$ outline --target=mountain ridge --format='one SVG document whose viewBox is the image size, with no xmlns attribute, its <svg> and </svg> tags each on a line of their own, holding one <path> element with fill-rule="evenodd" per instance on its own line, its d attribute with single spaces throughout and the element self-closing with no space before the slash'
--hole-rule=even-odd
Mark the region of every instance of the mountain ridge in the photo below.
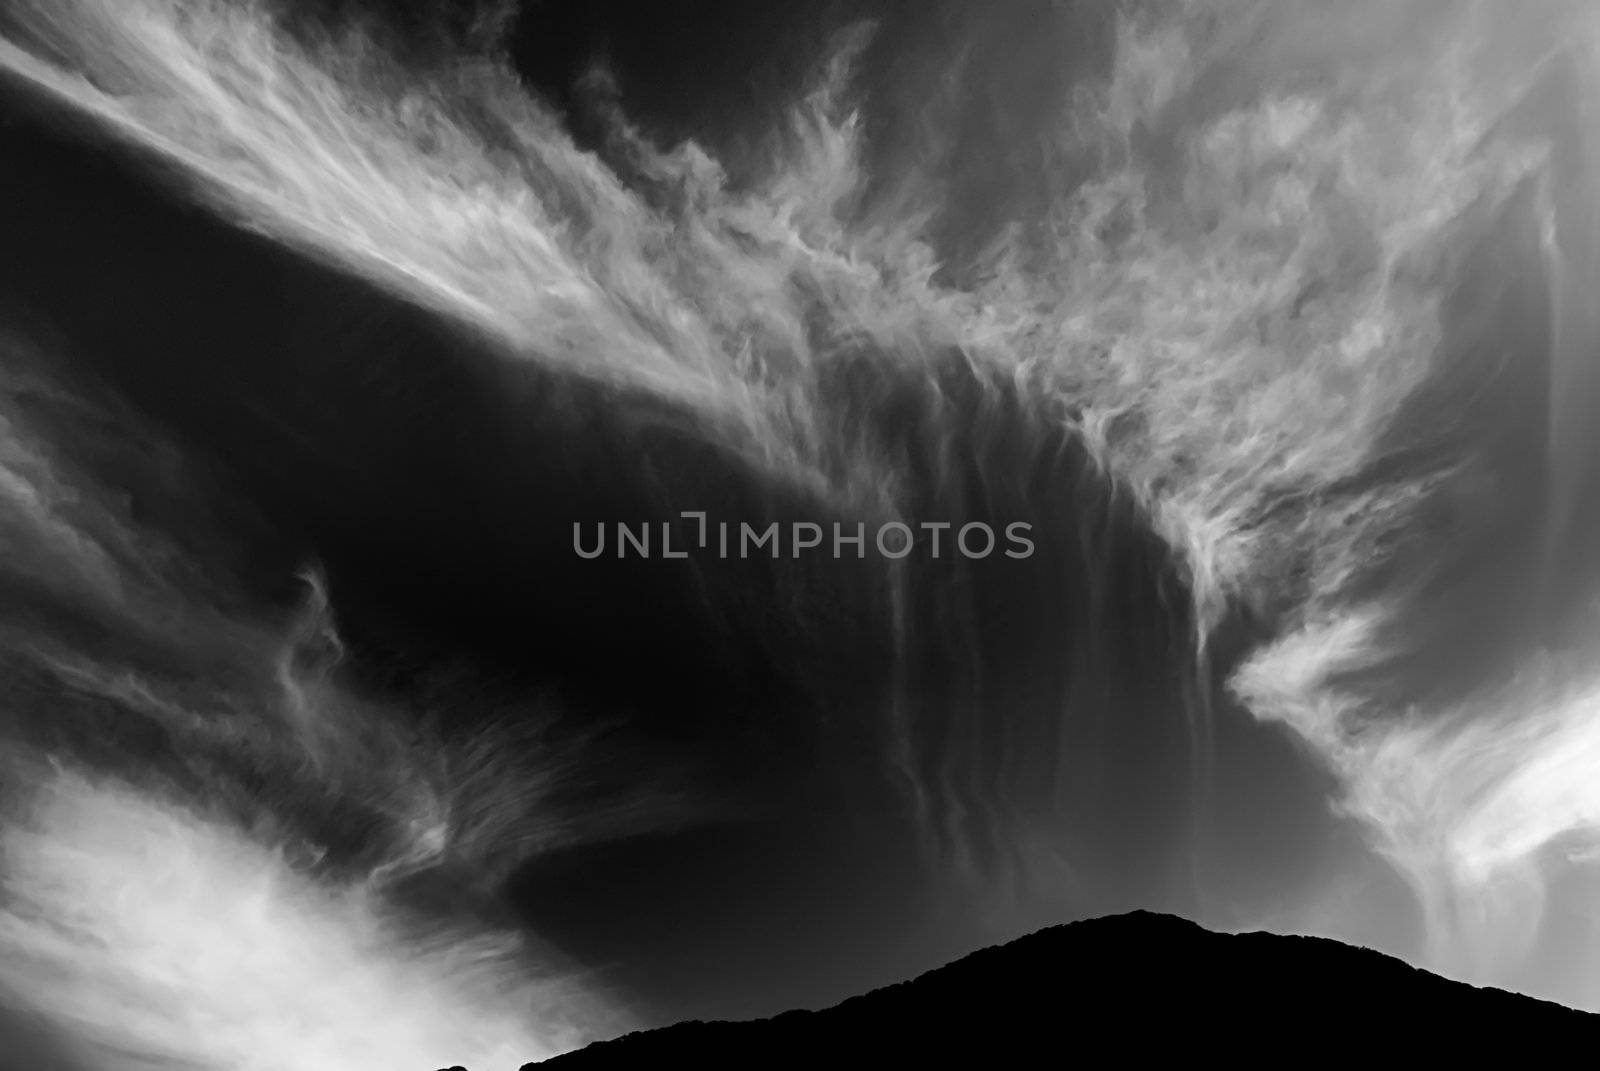
<svg viewBox="0 0 1600 1071">
<path fill-rule="evenodd" d="M 698 1067 L 799 1067 L 848 1054 L 849 1060 L 1023 1060 L 1043 1044 L 1076 1044 L 1085 1037 L 1140 1053 L 1180 1046 L 1205 1049 L 1244 1018 L 1255 1020 L 1265 1038 L 1285 1029 L 1308 1031 L 1323 1044 L 1344 1044 L 1353 1026 L 1380 1045 L 1425 1044 L 1434 1051 L 1466 1049 L 1494 1035 L 1526 1038 L 1532 1029 L 1541 1044 L 1565 1037 L 1600 1040 L 1600 1017 L 1530 996 L 1448 979 L 1381 952 L 1311 935 L 1281 935 L 1258 931 L 1220 934 L 1175 916 L 1137 911 L 1046 928 L 1004 944 L 983 948 L 911 979 L 859 994 L 823 1010 L 795 1009 L 767 1019 L 740 1021 L 694 1020 L 621 1036 L 521 1068 L 567 1071 L 644 1066 L 682 1060 Z M 1478 1017 L 1464 1027 L 1463 1013 Z"/>
</svg>

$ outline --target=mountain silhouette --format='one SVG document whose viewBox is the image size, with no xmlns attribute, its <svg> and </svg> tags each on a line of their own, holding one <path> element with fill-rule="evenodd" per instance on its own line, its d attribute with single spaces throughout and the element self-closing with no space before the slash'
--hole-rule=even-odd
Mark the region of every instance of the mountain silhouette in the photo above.
<svg viewBox="0 0 1600 1071">
<path fill-rule="evenodd" d="M 1419 1055 L 1470 1054 L 1515 1041 L 1540 1047 L 1600 1039 L 1600 1017 L 1532 998 L 1447 980 L 1386 955 L 1323 938 L 1255 933 L 1221 935 L 1174 916 L 1137 912 L 1050 928 L 971 955 L 910 981 L 879 989 L 821 1011 L 791 1011 L 763 1021 L 688 1022 L 605 1041 L 521 1069 L 563 1071 L 680 1066 L 760 1069 L 869 1065 L 1010 1067 L 1087 1057 L 1094 1063 L 1184 1053 L 1235 1059 L 1301 1059 L 1341 1053 L 1383 1059 L 1402 1051 Z"/>
</svg>

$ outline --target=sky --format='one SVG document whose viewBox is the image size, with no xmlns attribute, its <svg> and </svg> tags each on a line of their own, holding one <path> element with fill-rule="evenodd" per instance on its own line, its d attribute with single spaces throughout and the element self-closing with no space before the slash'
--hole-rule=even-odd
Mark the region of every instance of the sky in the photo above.
<svg viewBox="0 0 1600 1071">
<path fill-rule="evenodd" d="M 1222 928 L 1314 932 L 1381 948 L 1445 973 L 1593 1007 L 1596 706 L 1592 323 L 1595 19 L 1580 5 L 1549 0 L 1513 24 L 1490 2 L 824 3 L 233 4 L 224 0 L 26 0 L 0 29 L 0 467 L 6 763 L 7 1008 L 52 978 L 62 1044 L 222 1066 L 260 1048 L 266 1066 L 343 1067 L 376 1022 L 416 1020 L 392 1051 L 496 1067 L 633 1025 L 820 1006 L 1050 923 L 1147 907 Z M 779 531 L 778 553 L 720 550 L 721 526 Z M 192 951 L 189 925 L 253 970 L 237 976 Z M 917 538 L 903 555 L 873 537 L 898 524 Z M 275 1051 L 260 1038 L 285 1021 L 302 1047 Z M 161 994 L 130 1013 L 123 985 Z"/>
</svg>

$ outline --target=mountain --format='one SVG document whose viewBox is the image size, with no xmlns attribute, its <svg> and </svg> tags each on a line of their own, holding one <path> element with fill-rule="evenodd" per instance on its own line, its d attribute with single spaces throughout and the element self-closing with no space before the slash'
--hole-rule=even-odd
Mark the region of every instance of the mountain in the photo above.
<svg viewBox="0 0 1600 1071">
<path fill-rule="evenodd" d="M 763 1021 L 689 1022 L 606 1041 L 521 1069 L 547 1071 L 666 1067 L 774 1069 L 863 1064 L 1017 1066 L 1087 1056 L 1094 1063 L 1178 1052 L 1232 1059 L 1296 1060 L 1342 1053 L 1382 1059 L 1399 1052 L 1481 1054 L 1480 1046 L 1518 1041 L 1540 1046 L 1600 1039 L 1600 1017 L 1527 997 L 1446 980 L 1386 955 L 1320 938 L 1251 933 L 1224 936 L 1175 917 L 1138 912 L 1055 927 L 973 955 L 904 983 L 882 988 L 821 1011 L 793 1011 Z"/>
</svg>

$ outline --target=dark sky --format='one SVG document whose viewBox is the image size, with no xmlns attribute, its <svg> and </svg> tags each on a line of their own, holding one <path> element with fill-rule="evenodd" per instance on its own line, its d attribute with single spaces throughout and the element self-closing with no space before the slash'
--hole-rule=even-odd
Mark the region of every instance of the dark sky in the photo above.
<svg viewBox="0 0 1600 1071">
<path fill-rule="evenodd" d="M 558 710 L 558 739 L 618 724 L 565 802 L 576 811 L 655 781 L 691 794 L 713 824 L 680 836 L 648 838 L 547 859 L 512 880 L 512 901 L 536 930 L 587 963 L 610 968 L 630 997 L 666 1015 L 758 1013 L 887 980 L 939 953 L 907 940 L 924 905 L 914 844 L 873 769 L 873 747 L 845 725 L 852 746 L 820 756 L 818 704 L 823 696 L 868 723 L 883 683 L 882 649 L 858 629 L 797 636 L 762 603 L 774 582 L 760 563 L 709 580 L 727 598 L 706 598 L 703 578 L 663 561 L 572 564 L 569 529 L 574 520 L 666 515 L 654 487 L 664 478 L 675 501 L 742 515 L 795 509 L 697 445 L 671 436 L 641 442 L 609 417 L 609 398 L 531 367 L 513 368 L 403 303 L 218 221 L 130 158 L 64 132 L 45 113 L 12 112 L 4 149 L 29 167 L 6 170 L 0 217 L 11 253 L 0 273 L 8 299 L 52 324 L 82 367 L 170 432 L 213 478 L 214 506 L 229 511 L 237 561 L 265 598 L 288 602 L 303 595 L 288 578 L 306 561 L 325 568 L 354 675 L 405 704 L 442 709 L 461 735 L 511 708 Z M 673 50 L 702 32 L 674 20 L 625 21 L 616 10 L 551 13 L 570 28 L 531 47 L 552 86 L 566 83 L 598 42 L 609 41 L 628 86 L 636 63 L 643 96 L 684 120 L 759 65 L 752 54 L 772 46 L 749 18 L 712 64 Z M 739 5 L 717 5 L 694 15 L 703 29 Z"/>
<path fill-rule="evenodd" d="M 529 364 L 513 366 L 401 301 L 216 220 L 143 166 L 58 128 L 45 114 L 15 113 L 2 151 L 30 161 L 0 192 L 0 230 L 9 238 L 0 291 L 50 321 L 89 370 L 213 465 L 219 501 L 239 501 L 242 570 L 269 600 L 295 597 L 287 577 L 306 560 L 325 568 L 354 673 L 377 692 L 441 710 L 461 735 L 521 702 L 556 711 L 556 740 L 608 733 L 563 804 L 577 813 L 650 783 L 687 794 L 710 819 L 686 831 L 582 847 L 528 863 L 506 885 L 507 902 L 537 931 L 661 1017 L 756 1014 L 821 1002 L 895 979 L 1027 926 L 1140 905 L 1197 910 L 1184 713 L 1196 684 L 1170 556 L 1068 443 L 1054 443 L 1051 466 L 1029 469 L 1037 443 L 972 444 L 973 464 L 1018 472 L 992 516 L 1025 508 L 1056 530 L 1091 533 L 1040 556 L 1027 573 L 929 573 L 913 610 L 917 662 L 909 694 L 929 726 L 918 760 L 931 770 L 971 763 L 957 787 L 979 801 L 1014 752 L 1025 756 L 1009 775 L 1065 797 L 1073 819 L 1062 835 L 1082 867 L 1065 885 L 1028 890 L 997 924 L 963 901 L 930 854 L 880 756 L 892 675 L 887 620 L 874 577 L 845 561 L 795 578 L 764 562 L 727 563 L 705 572 L 663 561 L 573 563 L 568 542 L 573 521 L 646 520 L 688 507 L 759 518 L 811 518 L 820 505 L 776 488 L 679 430 L 640 434 L 608 393 Z M 1030 112 L 1077 67 L 1090 70 L 1105 45 L 1095 18 L 1039 19 L 1052 4 L 1016 2 L 983 16 L 964 6 L 726 2 L 535 4 L 517 22 L 511 48 L 527 80 L 570 114 L 581 139 L 595 135 L 570 87 L 596 56 L 616 70 L 625 108 L 665 141 L 693 134 L 735 153 L 756 142 L 810 73 L 833 29 L 865 14 L 883 21 L 862 73 L 877 152 L 917 152 L 912 119 L 959 44 L 974 54 L 945 165 L 955 210 L 944 235 L 952 260 L 1027 179 Z M 1223 704 L 1217 808 L 1233 828 L 1211 862 L 1232 902 L 1268 898 L 1308 876 L 1318 853 L 1297 839 L 1323 822 L 1322 782 L 1279 734 L 1261 732 Z M 980 845 L 980 866 L 1005 872 L 1004 815 L 979 811 L 951 820 Z M 786 601 L 797 590 L 815 598 L 820 614 L 796 619 Z M 409 32 L 424 52 L 436 28 L 413 14 Z M 981 688 L 957 669 L 963 658 L 984 663 Z M 948 429 L 906 426 L 893 434 L 944 436 Z M 951 372 L 952 395 L 972 389 Z"/>
<path fill-rule="evenodd" d="M 417 813 L 528 835 L 449 839 L 451 856 L 403 882 L 394 898 L 431 924 L 469 919 L 520 926 L 646 1019 L 770 1014 L 830 1002 L 1038 926 L 1138 906 L 1187 914 L 1208 926 L 1319 926 L 1418 960 L 1430 922 L 1467 958 L 1536 919 L 1540 894 L 1553 917 L 1538 954 L 1503 976 L 1527 989 L 1585 993 L 1588 879 L 1529 884 L 1528 911 L 1492 909 L 1498 885 L 1475 886 L 1478 860 L 1497 851 L 1509 874 L 1594 833 L 1581 761 L 1590 724 L 1567 685 L 1590 687 L 1600 472 L 1589 414 L 1600 400 L 1599 319 L 1584 298 L 1599 252 L 1592 49 L 1554 52 L 1567 0 L 1514 19 L 1498 7 L 1420 0 L 1287 0 L 1211 7 L 1107 0 L 284 0 L 294 31 L 371 18 L 364 31 L 420 73 L 493 41 L 592 159 L 514 104 L 501 81 L 448 72 L 420 112 L 473 138 L 467 169 L 366 128 L 369 98 L 321 94 L 317 77 L 176 98 L 172 64 L 206 65 L 156 30 L 130 139 L 171 138 L 193 157 L 112 143 L 92 98 L 139 60 L 93 24 L 0 12 L 0 32 L 93 75 L 58 91 L 32 83 L 18 52 L 0 58 L 0 441 L 89 474 L 34 495 L 53 469 L 0 487 L 0 714 L 39 753 L 161 780 L 173 768 L 188 805 L 241 800 L 323 850 L 318 875 L 371 875 L 394 843 L 416 845 Z M 577 559 L 573 528 L 664 523 L 688 509 L 749 523 L 844 520 L 1028 521 L 1039 552 L 1026 560 Z M 860 111 L 865 182 L 829 209 L 853 214 L 835 243 L 759 180 L 798 172 L 784 126 L 847 27 L 873 25 L 844 95 Z M 439 796 L 394 804 L 394 780 L 319 782 L 300 733 L 298 621 L 323 577 L 345 658 L 332 678 L 370 767 L 438 776 Z M 726 199 L 618 135 L 618 115 L 662 150 L 691 138 L 724 166 Z M 58 554 L 51 509 L 133 551 L 170 537 L 180 553 L 100 571 L 93 537 Z M 382 204 L 418 200 L 420 226 L 353 203 L 352 171 L 376 158 L 404 161 Z M 1106 98 L 1116 12 L 1182 12 L 1180 29 L 1155 18 Z M 304 186 L 286 208 L 218 195 L 221 175 Z M 278 109 L 356 102 L 307 141 L 289 144 Z M 570 248 L 551 277 L 485 219 Z M 698 357 L 751 359 L 738 373 L 684 402 Z M 331 62 L 336 80 L 394 69 Z"/>
</svg>

